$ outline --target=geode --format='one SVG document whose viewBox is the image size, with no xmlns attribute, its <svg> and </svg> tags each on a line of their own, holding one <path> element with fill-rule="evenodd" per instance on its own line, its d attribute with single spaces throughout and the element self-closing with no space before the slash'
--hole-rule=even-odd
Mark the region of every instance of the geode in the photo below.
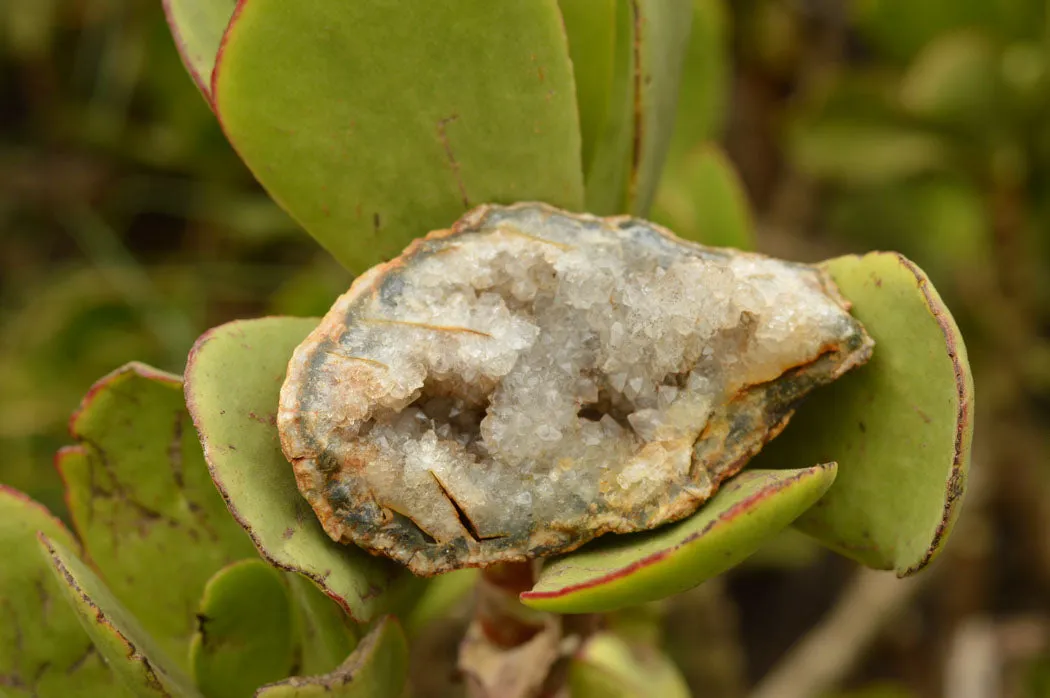
<svg viewBox="0 0 1050 698">
<path fill-rule="evenodd" d="M 294 353 L 281 394 L 278 423 L 282 445 L 302 492 L 331 538 L 398 560 L 420 576 L 566 552 L 602 534 L 643 531 L 689 515 L 784 427 L 803 395 L 868 359 L 874 345 L 826 274 L 816 267 L 684 242 L 655 224 L 628 217 L 605 218 L 571 214 L 538 204 L 477 207 L 452 227 L 416 241 L 399 257 L 362 274 Z"/>
</svg>

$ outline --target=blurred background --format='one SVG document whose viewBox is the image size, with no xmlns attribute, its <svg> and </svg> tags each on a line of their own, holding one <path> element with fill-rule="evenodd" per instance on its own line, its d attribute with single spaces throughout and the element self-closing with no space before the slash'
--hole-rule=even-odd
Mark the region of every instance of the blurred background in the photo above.
<svg viewBox="0 0 1050 698">
<path fill-rule="evenodd" d="M 794 695 L 835 682 L 841 688 L 819 695 L 876 698 L 1050 696 L 1050 259 L 1050 3 L 1044 0 L 698 0 L 680 118 L 688 121 L 691 138 L 675 140 L 674 163 L 693 157 L 698 133 L 703 156 L 728 157 L 740 177 L 758 250 L 803 262 L 872 249 L 899 249 L 927 270 L 961 325 L 976 373 L 978 412 L 972 479 L 964 511 L 946 552 L 926 575 L 901 583 L 888 574 L 858 574 L 854 564 L 823 552 L 801 536 L 788 534 L 736 571 L 671 602 L 666 639 L 699 696 Z M 179 373 L 197 334 L 226 320 L 263 314 L 321 315 L 352 279 L 266 197 L 230 149 L 175 53 L 158 0 L 4 0 L 0 5 L 0 452 L 0 482 L 24 490 L 59 513 L 65 510 L 51 455 L 67 441 L 66 420 L 93 381 L 131 359 Z M 688 226 L 678 183 L 659 195 L 656 217 Z"/>
</svg>

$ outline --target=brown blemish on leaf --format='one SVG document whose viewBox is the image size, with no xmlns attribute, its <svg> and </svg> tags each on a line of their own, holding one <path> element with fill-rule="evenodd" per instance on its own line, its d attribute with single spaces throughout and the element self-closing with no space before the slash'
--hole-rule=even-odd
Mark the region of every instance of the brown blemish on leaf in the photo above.
<svg viewBox="0 0 1050 698">
<path fill-rule="evenodd" d="M 639 0 L 631 0 L 630 7 L 632 15 L 633 31 L 633 41 L 632 45 L 633 61 L 633 129 L 631 147 L 631 165 L 628 175 L 628 201 L 633 203 L 637 196 L 643 146 L 644 120 L 644 111 L 642 103 L 642 83 L 643 71 L 642 48 L 642 28 L 643 20 Z"/>
<path fill-rule="evenodd" d="M 264 416 L 257 415 L 254 411 L 250 411 L 247 417 L 256 422 L 268 426 L 276 427 L 276 413 L 269 413 Z"/>
<path fill-rule="evenodd" d="M 448 163 L 461 196 L 462 203 L 465 210 L 471 207 L 465 184 L 460 169 L 460 165 L 456 158 L 448 136 L 447 129 L 449 124 L 456 122 L 459 118 L 459 114 L 454 114 L 438 121 L 437 127 L 438 138 L 444 150 Z"/>
<path fill-rule="evenodd" d="M 133 496 L 125 483 L 117 476 L 106 450 L 92 439 L 83 434 L 73 434 L 81 443 L 83 453 L 86 459 L 91 484 L 92 504 L 89 509 L 89 519 L 84 524 L 74 515 L 74 525 L 81 539 L 86 539 L 87 533 L 86 524 L 92 520 L 96 508 L 93 504 L 98 500 L 117 499 L 135 511 L 140 518 L 139 533 L 145 536 L 148 532 L 148 525 L 162 523 L 172 528 L 181 528 L 181 522 L 141 502 Z M 109 490 L 94 480 L 97 466 L 108 478 Z M 116 526 L 116 522 L 110 521 L 107 525 Z M 115 538 L 118 532 L 114 529 Z"/>
<path fill-rule="evenodd" d="M 209 636 L 206 627 L 210 619 L 205 615 L 201 613 L 195 614 L 196 626 L 196 634 L 200 636 L 201 640 L 201 644 L 203 647 L 207 647 L 209 642 Z"/>
</svg>

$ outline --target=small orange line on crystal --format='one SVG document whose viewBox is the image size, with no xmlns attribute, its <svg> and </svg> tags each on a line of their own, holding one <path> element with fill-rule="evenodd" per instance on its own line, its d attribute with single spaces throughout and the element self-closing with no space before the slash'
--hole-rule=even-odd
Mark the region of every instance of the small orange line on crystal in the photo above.
<svg viewBox="0 0 1050 698">
<path fill-rule="evenodd" d="M 512 228 L 498 228 L 496 233 L 524 238 L 532 241 L 553 246 L 564 251 L 576 249 L 572 246 L 528 234 Z"/>
<path fill-rule="evenodd" d="M 331 350 L 326 350 L 325 353 L 336 358 L 359 361 L 385 369 L 390 370 L 389 365 L 373 359 L 352 355 L 344 354 Z"/>
<path fill-rule="evenodd" d="M 482 331 L 465 327 L 436 325 L 425 323 L 399 320 L 376 318 L 362 318 L 358 322 L 374 324 L 387 324 L 400 325 L 435 331 L 441 331 L 467 333 L 491 339 L 492 335 Z"/>
</svg>

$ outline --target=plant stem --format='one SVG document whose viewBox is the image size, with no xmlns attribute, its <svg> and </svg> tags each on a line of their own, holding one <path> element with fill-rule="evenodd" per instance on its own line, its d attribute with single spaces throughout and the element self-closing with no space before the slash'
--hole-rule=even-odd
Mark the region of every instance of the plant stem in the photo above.
<svg viewBox="0 0 1050 698">
<path fill-rule="evenodd" d="M 484 570 L 478 583 L 475 617 L 460 647 L 459 666 L 465 677 L 471 698 L 543 698 L 565 695 L 568 656 L 581 644 L 582 639 L 596 630 L 601 617 L 592 615 L 564 617 L 527 608 L 519 600 L 519 594 L 534 585 L 537 568 L 532 562 L 495 565 Z"/>
</svg>

